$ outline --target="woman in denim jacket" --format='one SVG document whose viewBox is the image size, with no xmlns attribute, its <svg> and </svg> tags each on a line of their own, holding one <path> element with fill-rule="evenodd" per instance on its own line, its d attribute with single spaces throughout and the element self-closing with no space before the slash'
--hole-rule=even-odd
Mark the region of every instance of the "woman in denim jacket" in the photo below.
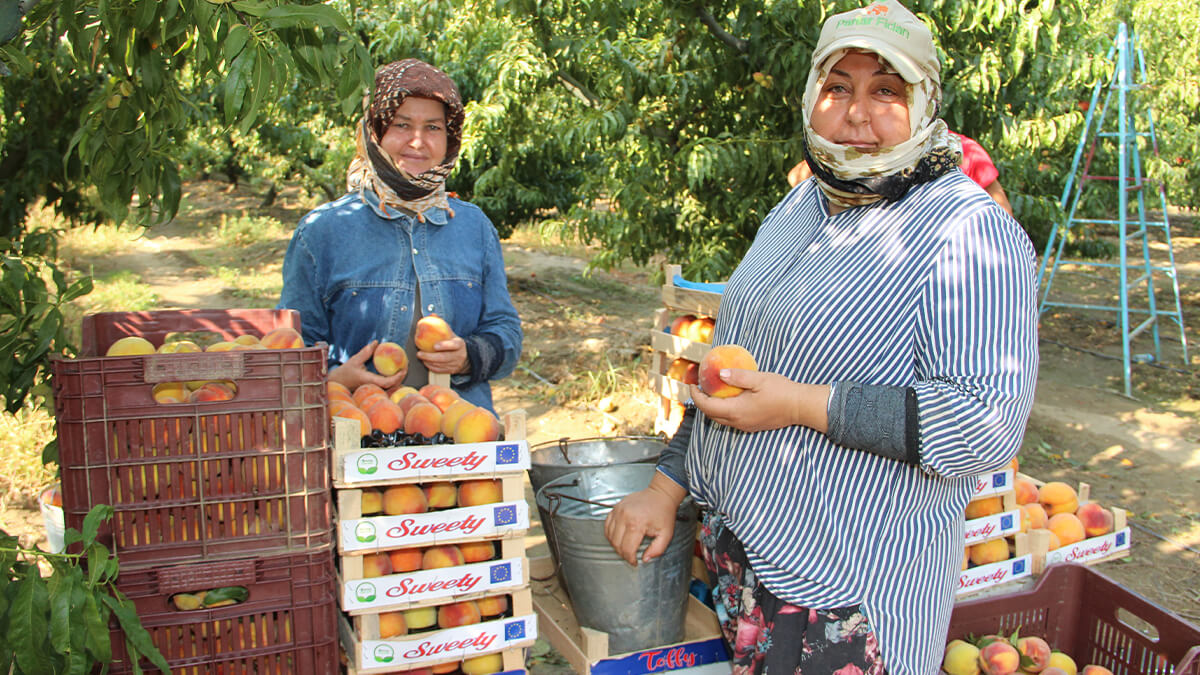
<svg viewBox="0 0 1200 675">
<path fill-rule="evenodd" d="M 357 136 L 357 153 L 348 170 L 348 194 L 307 214 L 296 229 L 283 262 L 283 288 L 279 307 L 299 310 L 305 343 L 326 342 L 329 346 L 330 379 L 352 388 L 371 382 L 387 389 L 401 383 L 424 385 L 428 371 L 451 374 L 452 387 L 469 402 L 492 409 L 489 381 L 512 373 L 522 348 L 520 320 L 510 298 L 497 231 L 478 206 L 448 196 L 444 185 L 459 153 L 464 113 L 458 89 L 445 73 L 414 58 L 382 66 L 377 72 L 374 95 L 367 105 Z M 412 340 L 417 319 L 435 313 L 447 321 L 456 337 L 438 343 L 433 352 L 417 351 Z M 380 341 L 403 343 L 409 356 L 409 368 L 387 378 L 367 368 Z"/>
</svg>

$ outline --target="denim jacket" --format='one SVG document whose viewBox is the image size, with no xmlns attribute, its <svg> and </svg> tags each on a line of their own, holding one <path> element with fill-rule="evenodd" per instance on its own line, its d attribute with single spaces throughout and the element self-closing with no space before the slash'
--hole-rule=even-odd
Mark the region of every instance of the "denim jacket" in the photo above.
<svg viewBox="0 0 1200 675">
<path fill-rule="evenodd" d="M 305 344 L 328 343 L 330 368 L 345 362 L 374 338 L 406 344 L 414 318 L 435 313 L 447 321 L 455 333 L 466 340 L 471 373 L 452 376 L 452 387 L 471 403 L 493 408 L 489 380 L 510 375 L 519 359 L 523 337 L 519 318 L 509 295 L 497 229 L 477 206 L 454 198 L 448 199 L 454 216 L 438 208 L 426 212 L 424 223 L 404 213 L 382 207 L 373 191 L 363 190 L 318 207 L 303 218 L 292 237 L 283 263 L 283 289 L 278 307 L 298 310 Z M 413 307 L 418 285 L 422 307 Z"/>
</svg>

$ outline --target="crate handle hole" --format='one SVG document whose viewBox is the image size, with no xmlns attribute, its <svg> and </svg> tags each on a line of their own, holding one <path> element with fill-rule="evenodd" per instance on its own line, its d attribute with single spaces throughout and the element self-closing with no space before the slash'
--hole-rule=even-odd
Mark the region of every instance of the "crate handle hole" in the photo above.
<svg viewBox="0 0 1200 675">
<path fill-rule="evenodd" d="M 1124 608 L 1119 607 L 1116 611 L 1116 617 L 1119 622 L 1153 642 L 1157 643 L 1160 638 L 1158 629 L 1152 624 Z"/>
</svg>

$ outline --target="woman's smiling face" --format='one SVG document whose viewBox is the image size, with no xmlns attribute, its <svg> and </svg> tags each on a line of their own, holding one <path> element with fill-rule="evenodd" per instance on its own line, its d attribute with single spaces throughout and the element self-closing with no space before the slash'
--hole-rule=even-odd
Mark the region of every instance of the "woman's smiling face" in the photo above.
<svg viewBox="0 0 1200 675">
<path fill-rule="evenodd" d="M 416 176 L 439 165 L 446 158 L 447 144 L 447 127 L 445 106 L 438 100 L 410 96 L 403 101 L 379 143 L 380 147 L 392 158 L 395 164 L 412 176 Z"/>
<path fill-rule="evenodd" d="M 910 138 L 911 133 L 905 81 L 896 73 L 885 71 L 874 53 L 850 52 L 840 59 L 832 68 L 818 94 L 811 121 L 812 130 L 830 142 L 854 148 L 865 153 L 897 145 Z"/>
</svg>

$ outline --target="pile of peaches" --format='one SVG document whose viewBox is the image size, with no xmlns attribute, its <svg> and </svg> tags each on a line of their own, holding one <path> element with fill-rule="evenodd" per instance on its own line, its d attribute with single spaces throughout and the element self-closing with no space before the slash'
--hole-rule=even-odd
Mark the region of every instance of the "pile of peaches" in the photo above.
<svg viewBox="0 0 1200 675">
<path fill-rule="evenodd" d="M 502 439 L 502 428 L 498 419 L 491 411 L 468 402 L 450 388 L 430 383 L 418 389 L 404 385 L 389 392 L 374 384 L 362 384 L 352 392 L 340 383 L 329 381 L 327 387 L 330 416 L 359 421 L 363 447 L 388 447 L 432 444 L 489 442 Z"/>
<path fill-rule="evenodd" d="M 1092 501 L 1080 504 L 1077 491 L 1068 484 L 1057 481 L 1048 482 L 1039 487 L 1027 478 L 1019 477 L 1013 481 L 1021 518 L 1020 531 L 1045 530 L 1049 533 L 1049 551 L 1090 538 L 1105 535 L 1113 530 L 1114 518 L 1111 511 Z M 1011 556 L 1007 539 L 1002 538 L 983 542 L 967 547 L 962 568 L 966 570 L 969 564 L 982 565 L 1006 560 Z M 969 520 L 999 513 L 1004 509 L 1001 497 L 997 496 L 969 502 L 965 516 Z M 1018 465 L 1014 458 L 1014 475 Z"/>
<path fill-rule="evenodd" d="M 1010 636 L 991 635 L 969 640 L 956 639 L 947 644 L 941 670 L 949 675 L 1012 675 L 1023 673 L 1046 675 L 1113 675 L 1109 669 L 1096 665 L 1086 665 L 1081 671 L 1072 657 L 1063 652 L 1055 650 L 1041 637 L 1031 636 L 1020 637 L 1017 632 Z"/>
<path fill-rule="evenodd" d="M 288 327 L 278 327 L 261 336 L 250 334 L 239 335 L 233 340 L 224 340 L 219 334 L 208 331 L 168 334 L 161 345 L 156 348 L 148 339 L 140 336 L 126 336 L 114 342 L 106 352 L 105 357 L 121 357 L 157 354 L 215 352 L 249 350 L 303 348 L 304 344 L 302 337 L 296 330 Z M 183 382 L 159 382 L 152 389 L 152 396 L 157 404 L 167 404 L 224 401 L 233 399 L 237 392 L 237 384 L 231 380 L 195 380 Z"/>
<path fill-rule="evenodd" d="M 693 341 L 707 344 L 711 343 L 712 335 L 715 325 L 715 320 L 709 317 L 698 317 L 692 314 L 686 314 L 674 319 L 667 330 L 672 335 L 685 338 Z"/>
</svg>

